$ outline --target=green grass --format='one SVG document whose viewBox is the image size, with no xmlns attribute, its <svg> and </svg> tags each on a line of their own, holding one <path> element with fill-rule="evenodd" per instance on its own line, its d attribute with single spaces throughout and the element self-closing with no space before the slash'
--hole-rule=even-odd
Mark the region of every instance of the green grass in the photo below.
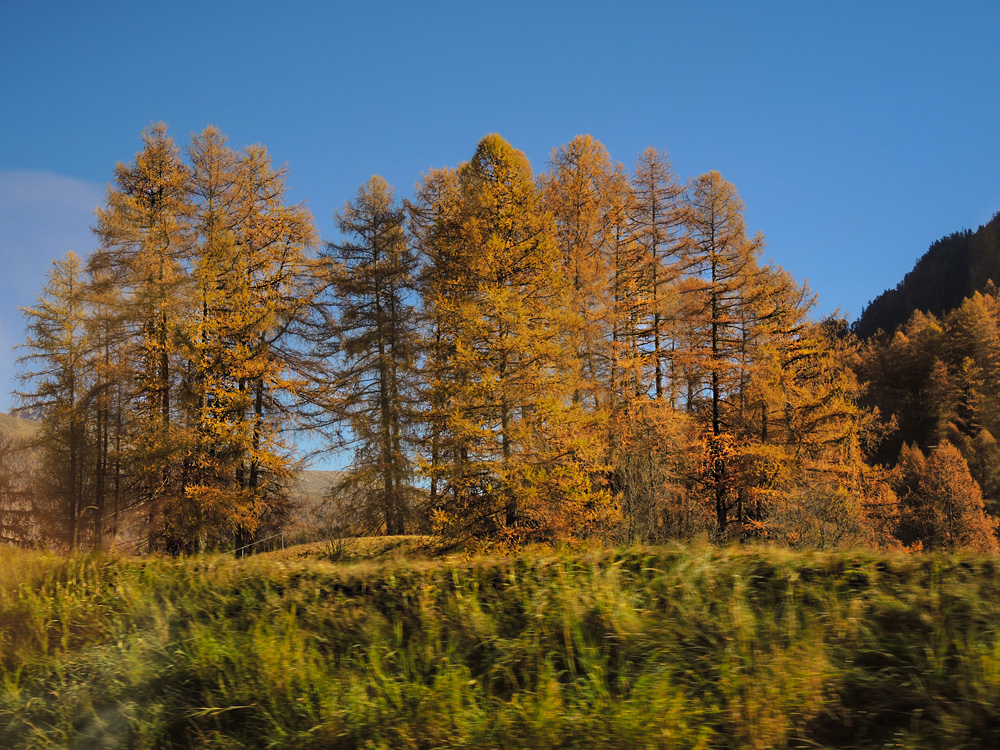
<svg viewBox="0 0 1000 750">
<path fill-rule="evenodd" d="M 285 556 L 118 559 L 97 555 L 68 558 L 0 548 L 0 748 L 563 748 L 1000 747 L 1000 571 L 991 559 L 692 547 L 524 554 L 508 558 L 434 559 L 420 543 L 397 558 L 374 546 L 374 559 L 339 564 L 286 549 Z"/>
</svg>

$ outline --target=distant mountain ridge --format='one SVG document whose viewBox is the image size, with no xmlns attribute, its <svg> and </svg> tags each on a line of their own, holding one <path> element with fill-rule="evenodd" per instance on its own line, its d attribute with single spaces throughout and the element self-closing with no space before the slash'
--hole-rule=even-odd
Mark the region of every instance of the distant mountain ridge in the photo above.
<svg viewBox="0 0 1000 750">
<path fill-rule="evenodd" d="M 869 338 L 879 330 L 891 332 L 907 321 L 916 309 L 938 316 L 959 306 L 962 300 L 976 292 L 986 291 L 991 282 L 1000 283 L 1000 212 L 987 223 L 975 231 L 967 230 L 955 233 L 934 242 L 894 289 L 887 290 L 870 302 L 853 326 L 854 331 L 860 338 Z"/>
<path fill-rule="evenodd" d="M 0 412 L 0 431 L 16 436 L 20 436 L 25 437 L 34 435 L 38 428 L 38 422 L 32 420 L 26 419 Z"/>
</svg>

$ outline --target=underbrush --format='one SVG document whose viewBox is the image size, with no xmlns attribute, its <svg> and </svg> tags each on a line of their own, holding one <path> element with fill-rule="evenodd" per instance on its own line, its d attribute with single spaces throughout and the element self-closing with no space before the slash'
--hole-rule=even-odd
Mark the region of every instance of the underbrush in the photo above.
<svg viewBox="0 0 1000 750">
<path fill-rule="evenodd" d="M 98 555 L 65 557 L 0 548 L 0 748 L 438 748 L 627 748 L 1000 747 L 1000 576 L 992 559 L 676 546 L 652 549 L 544 552 L 494 558 L 367 561 L 347 564 L 293 554 L 237 560 L 223 556 L 121 559 Z"/>
</svg>

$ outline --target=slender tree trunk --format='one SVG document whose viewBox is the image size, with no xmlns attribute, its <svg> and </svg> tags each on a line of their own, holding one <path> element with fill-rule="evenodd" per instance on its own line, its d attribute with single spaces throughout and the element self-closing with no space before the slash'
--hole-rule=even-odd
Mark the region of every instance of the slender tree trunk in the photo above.
<svg viewBox="0 0 1000 750">
<path fill-rule="evenodd" d="M 121 449 L 123 422 L 122 408 L 120 391 L 118 391 L 116 414 L 115 439 L 115 465 L 113 477 L 113 487 L 114 507 L 113 516 L 114 520 L 113 531 L 113 539 L 117 540 L 119 532 L 119 516 L 121 505 L 121 488 L 122 472 Z"/>
<path fill-rule="evenodd" d="M 660 332 L 661 322 L 659 293 L 658 254 L 657 249 L 659 242 L 658 232 L 656 228 L 657 217 L 655 203 L 653 204 L 652 215 L 653 238 L 651 243 L 652 259 L 652 292 L 654 311 L 653 323 L 655 378 L 656 398 L 662 398 L 663 392 L 663 382 Z"/>
<path fill-rule="evenodd" d="M 505 524 L 509 529 L 516 525 L 518 518 L 517 498 L 514 489 L 510 483 L 510 476 L 512 449 L 509 432 L 511 425 L 511 409 L 507 393 L 507 384 L 505 379 L 507 367 L 506 353 L 499 364 L 498 373 L 501 395 L 500 412 L 501 420 L 502 452 L 505 479 L 504 483 L 505 503 Z"/>
<path fill-rule="evenodd" d="M 258 489 L 260 481 L 258 456 L 260 448 L 264 406 L 264 384 L 262 379 L 257 379 L 255 383 L 254 422 L 252 438 L 252 453 L 250 462 L 249 489 L 254 492 Z"/>
<path fill-rule="evenodd" d="M 713 260 L 712 267 L 711 309 L 712 314 L 711 331 L 712 365 L 711 380 L 712 388 L 713 480 L 717 519 L 717 532 L 720 538 L 725 531 L 727 524 L 726 491 L 725 483 L 726 469 L 725 460 L 721 453 L 722 448 L 719 439 L 722 434 L 721 415 L 720 411 L 721 401 L 721 385 L 719 357 L 720 351 L 719 335 L 720 331 L 720 302 L 717 289 L 716 266 Z"/>
<path fill-rule="evenodd" d="M 237 487 L 241 490 L 247 489 L 246 473 L 247 471 L 247 456 L 240 455 L 236 463 L 236 479 Z M 245 413 L 242 405 L 247 383 L 245 378 L 240 378 L 237 387 L 240 394 L 240 412 L 236 418 L 237 426 L 245 421 Z"/>
</svg>

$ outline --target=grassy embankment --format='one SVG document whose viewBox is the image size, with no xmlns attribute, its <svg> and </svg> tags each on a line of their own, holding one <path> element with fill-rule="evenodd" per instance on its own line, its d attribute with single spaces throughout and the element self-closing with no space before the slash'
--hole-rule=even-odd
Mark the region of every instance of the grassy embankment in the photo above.
<svg viewBox="0 0 1000 750">
<path fill-rule="evenodd" d="M 220 555 L 185 559 L 73 558 L 0 549 L 0 747 L 476 748 L 1000 747 L 1000 567 L 991 559 L 676 547 L 642 550 L 523 554 L 509 559 L 411 559 L 403 547 L 365 552 L 382 560 L 336 563 L 292 554 L 235 560 Z M 341 560 L 363 553 L 340 548 Z"/>
</svg>

